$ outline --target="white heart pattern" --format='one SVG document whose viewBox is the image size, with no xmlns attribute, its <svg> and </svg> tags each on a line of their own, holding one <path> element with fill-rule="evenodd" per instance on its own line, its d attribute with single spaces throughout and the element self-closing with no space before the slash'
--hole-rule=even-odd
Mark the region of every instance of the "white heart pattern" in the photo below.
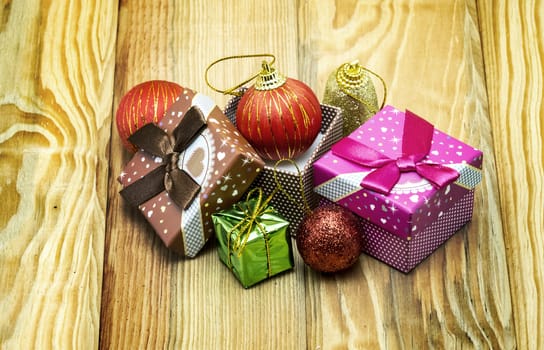
<svg viewBox="0 0 544 350">
<path fill-rule="evenodd" d="M 218 160 L 220 161 L 224 159 L 225 155 L 225 153 L 223 152 L 218 152 L 217 155 Z"/>
<path fill-rule="evenodd" d="M 413 195 L 409 198 L 411 202 L 417 203 L 419 200 L 419 195 Z"/>
</svg>

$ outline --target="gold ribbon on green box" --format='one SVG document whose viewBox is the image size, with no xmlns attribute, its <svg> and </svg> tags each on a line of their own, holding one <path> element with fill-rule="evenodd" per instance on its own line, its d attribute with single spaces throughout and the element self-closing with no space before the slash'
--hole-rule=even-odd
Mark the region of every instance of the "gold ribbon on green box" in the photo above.
<svg viewBox="0 0 544 350">
<path fill-rule="evenodd" d="M 245 201 L 237 203 L 230 209 L 213 214 L 212 218 L 218 243 L 218 251 L 220 259 L 233 273 L 246 289 L 263 280 L 294 267 L 290 236 L 287 231 L 289 223 L 272 208 L 268 203 L 272 196 L 263 200 L 263 193 L 259 187 L 249 192 Z"/>
</svg>

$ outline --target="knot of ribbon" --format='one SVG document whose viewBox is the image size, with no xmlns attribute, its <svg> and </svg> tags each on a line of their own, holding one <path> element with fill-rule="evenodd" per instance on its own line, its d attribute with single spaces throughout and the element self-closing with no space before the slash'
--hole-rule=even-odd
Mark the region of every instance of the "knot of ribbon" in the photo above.
<svg viewBox="0 0 544 350">
<path fill-rule="evenodd" d="M 415 172 L 427 180 L 435 187 L 440 188 L 454 181 L 459 177 L 459 173 L 454 169 L 438 164 L 423 161 L 430 151 L 434 130 L 434 126 L 422 118 L 407 110 L 405 114 L 405 119 L 402 142 L 402 155 L 394 160 L 375 150 L 350 138 L 345 138 L 332 146 L 332 153 L 340 157 L 365 167 L 376 168 L 362 179 L 361 186 L 380 193 L 387 195 L 397 183 L 402 172 Z"/>
<path fill-rule="evenodd" d="M 166 191 L 171 199 L 182 209 L 186 209 L 200 191 L 200 187 L 185 170 L 179 168 L 178 163 L 180 155 L 206 127 L 206 120 L 199 107 L 193 106 L 186 113 L 180 122 L 170 135 L 153 123 L 146 124 L 127 139 L 134 145 L 152 155 L 162 159 L 161 165 L 137 181 L 125 187 L 120 193 L 131 205 L 137 206 L 157 195 L 162 191 Z"/>
<path fill-rule="evenodd" d="M 255 227 L 262 232 L 265 243 L 267 257 L 268 273 L 269 277 L 271 273 L 270 260 L 270 251 L 269 242 L 270 238 L 266 229 L 257 218 L 270 209 L 269 204 L 277 190 L 277 188 L 265 199 L 263 199 L 263 192 L 261 188 L 255 188 L 248 192 L 245 203 L 239 203 L 234 206 L 244 214 L 244 216 L 236 225 L 231 228 L 227 234 L 227 246 L 229 254 L 229 267 L 232 268 L 230 257 L 233 252 L 237 254 L 239 258 L 241 256 L 246 245 L 253 228 Z M 255 204 L 248 203 L 255 196 Z"/>
</svg>

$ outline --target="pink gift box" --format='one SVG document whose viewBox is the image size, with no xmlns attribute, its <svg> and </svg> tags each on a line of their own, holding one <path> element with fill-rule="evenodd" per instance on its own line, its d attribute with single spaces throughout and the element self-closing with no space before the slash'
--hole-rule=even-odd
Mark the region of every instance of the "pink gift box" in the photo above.
<svg viewBox="0 0 544 350">
<path fill-rule="evenodd" d="M 429 134 L 431 141 L 430 148 L 419 164 L 435 166 L 450 172 L 453 168 L 458 177 L 438 187 L 413 169 L 401 171 L 399 179 L 388 193 L 381 193 L 363 186 L 366 177 L 378 169 L 359 164 L 332 150 L 326 153 L 314 163 L 314 183 L 316 192 L 329 200 L 348 208 L 362 218 L 365 229 L 365 252 L 401 271 L 408 272 L 429 255 L 460 228 L 472 218 L 473 189 L 481 180 L 482 152 L 436 129 L 431 128 Z M 391 106 L 387 106 L 347 137 L 349 144 L 357 144 L 380 155 L 395 160 L 397 164 L 406 163 L 398 158 L 403 156 L 404 136 L 406 114 Z M 417 127 L 406 142 L 418 142 L 422 138 Z"/>
</svg>

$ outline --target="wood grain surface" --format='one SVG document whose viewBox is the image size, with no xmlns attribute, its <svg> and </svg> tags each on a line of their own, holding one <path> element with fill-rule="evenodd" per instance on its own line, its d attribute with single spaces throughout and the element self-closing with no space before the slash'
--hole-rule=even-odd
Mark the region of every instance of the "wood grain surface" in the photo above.
<svg viewBox="0 0 544 350">
<path fill-rule="evenodd" d="M 482 40 L 489 104 L 489 115 L 493 132 L 493 144 L 498 165 L 497 174 L 508 267 L 518 348 L 523 349 L 544 348 L 544 194 L 544 159 L 543 146 L 544 124 L 543 88 L 544 66 L 544 4 L 540 1 L 501 2 L 483 1 L 478 4 Z"/>
<path fill-rule="evenodd" d="M 0 212 L 0 349 L 420 349 L 539 349 L 544 347 L 544 248 L 543 189 L 544 159 L 542 148 L 543 27 L 544 5 L 537 1 L 416 0 L 182 1 L 73 2 L 0 1 L 0 192 L 4 198 Z M 477 187 L 473 220 L 407 276 L 363 254 L 354 268 L 339 274 L 325 276 L 306 267 L 296 252 L 294 270 L 245 290 L 219 260 L 213 240 L 195 259 L 185 259 L 167 251 L 140 213 L 121 200 L 116 178 L 131 155 L 121 146 L 113 115 L 121 97 L 135 84 L 150 79 L 166 79 L 207 94 L 222 108 L 230 97 L 214 92 L 204 81 L 204 69 L 219 57 L 264 52 L 276 54 L 276 67 L 286 75 L 305 81 L 322 97 L 328 75 L 340 64 L 356 59 L 386 79 L 388 92 L 387 103 L 421 114 L 440 129 L 484 151 L 483 182 Z M 242 59 L 220 63 L 209 72 L 212 85 L 228 89 L 260 70 L 260 59 Z"/>
<path fill-rule="evenodd" d="M 98 340 L 107 202 L 108 152 L 111 124 L 117 16 L 117 8 L 114 3 L 72 2 L 68 7 L 64 1 L 37 2 L 33 1 L 2 1 L 0 20 L 0 189 L 2 196 L 0 217 L 0 342 L 4 349 L 65 348 L 89 349 L 98 347 Z"/>
</svg>

